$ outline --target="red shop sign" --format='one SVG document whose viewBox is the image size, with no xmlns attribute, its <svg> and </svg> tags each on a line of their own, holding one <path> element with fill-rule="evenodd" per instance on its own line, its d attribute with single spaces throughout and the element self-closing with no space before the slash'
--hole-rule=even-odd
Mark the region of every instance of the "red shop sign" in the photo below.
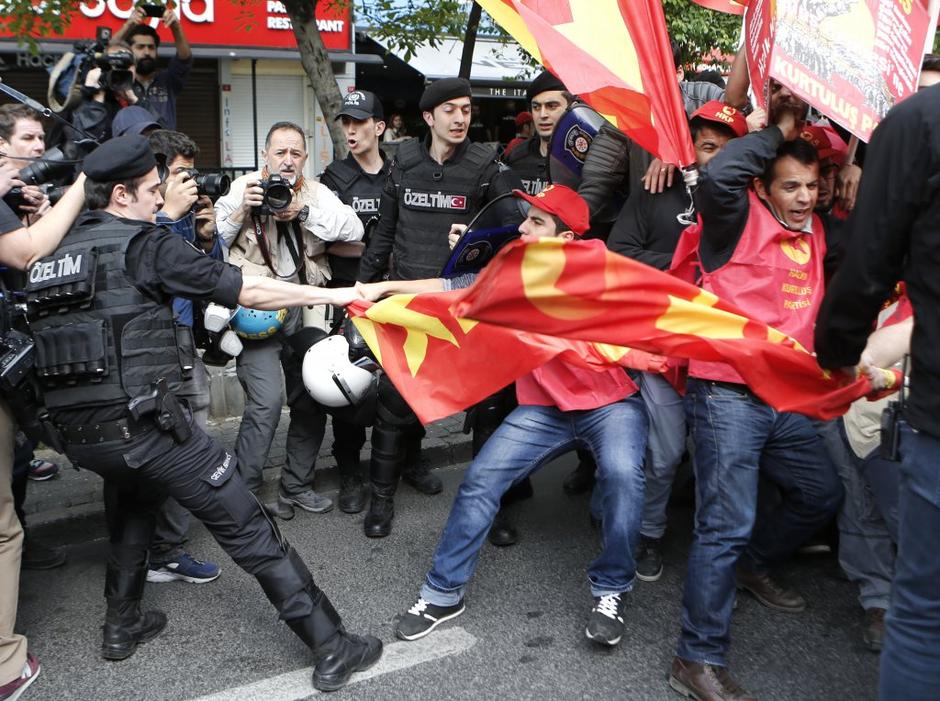
<svg viewBox="0 0 940 701">
<path fill-rule="evenodd" d="M 281 0 L 255 0 L 248 2 L 233 0 L 183 0 L 175 7 L 187 38 L 192 46 L 220 46 L 238 48 L 275 48 L 296 49 L 296 43 L 289 18 Z M 69 26 L 60 38 L 72 40 L 94 38 L 96 26 L 109 26 L 115 30 L 131 15 L 135 0 L 84 0 L 72 17 Z M 351 7 L 337 8 L 331 2 L 318 2 L 316 9 L 318 27 L 326 48 L 333 51 L 351 51 Z M 157 30 L 163 42 L 172 43 L 172 33 L 156 18 L 148 18 L 149 23 Z M 51 41 L 60 37 L 55 34 L 42 38 Z"/>
</svg>

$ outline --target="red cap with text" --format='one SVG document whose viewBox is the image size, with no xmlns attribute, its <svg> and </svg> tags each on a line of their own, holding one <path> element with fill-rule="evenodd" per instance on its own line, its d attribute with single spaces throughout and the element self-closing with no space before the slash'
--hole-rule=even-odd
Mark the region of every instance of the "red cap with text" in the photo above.
<svg viewBox="0 0 940 701">
<path fill-rule="evenodd" d="M 563 185 L 552 184 L 537 194 L 530 195 L 519 189 L 513 190 L 513 195 L 525 200 L 535 207 L 560 218 L 572 232 L 580 236 L 584 234 L 589 228 L 590 211 L 587 204 L 583 198 L 570 188 Z"/>
<path fill-rule="evenodd" d="M 732 129 L 737 137 L 745 136 L 748 130 L 747 123 L 744 115 L 740 111 L 733 107 L 717 100 L 713 100 L 706 103 L 692 114 L 691 119 L 699 118 L 708 121 L 722 124 Z"/>
</svg>

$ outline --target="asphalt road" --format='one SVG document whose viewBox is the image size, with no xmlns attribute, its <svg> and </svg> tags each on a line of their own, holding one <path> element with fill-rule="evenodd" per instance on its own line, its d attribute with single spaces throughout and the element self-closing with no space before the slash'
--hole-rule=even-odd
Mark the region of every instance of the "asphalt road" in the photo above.
<svg viewBox="0 0 940 701">
<path fill-rule="evenodd" d="M 572 455 L 544 468 L 534 479 L 536 495 L 519 510 L 520 544 L 500 550 L 487 545 L 469 593 L 466 613 L 421 641 L 408 644 L 394 640 L 393 619 L 413 603 L 465 466 L 459 465 L 437 471 L 445 481 L 445 493 L 431 498 L 401 487 L 393 536 L 382 540 L 367 540 L 361 533 L 362 514 L 301 514 L 281 527 L 344 617 L 348 630 L 378 635 L 387 646 L 380 665 L 331 698 L 434 699 L 514 698 L 519 699 L 680 699 L 665 683 L 677 635 L 682 583 L 691 522 L 689 507 L 672 508 L 664 578 L 653 584 L 640 583 L 629 598 L 626 633 L 620 647 L 600 650 L 583 637 L 591 601 L 584 568 L 598 547 L 598 536 L 589 525 L 586 496 L 570 497 L 561 492 L 561 481 L 574 462 Z M 149 585 L 144 606 L 164 609 L 171 619 L 164 633 L 124 662 L 108 663 L 97 657 L 103 611 L 103 566 L 107 545 L 100 516 L 43 529 L 40 536 L 66 544 L 70 560 L 63 569 L 23 573 L 18 625 L 41 660 L 43 673 L 23 698 L 33 701 L 69 699 L 294 700 L 315 695 L 309 681 L 310 663 L 306 649 L 282 624 L 254 581 L 235 567 L 199 524 L 193 527 L 190 551 L 223 564 L 223 577 L 207 585 L 169 584 Z M 732 670 L 761 699 L 869 699 L 875 696 L 878 657 L 860 646 L 862 616 L 853 586 L 840 577 L 834 558 L 795 558 L 782 575 L 810 601 L 807 611 L 797 615 L 771 612 L 743 594 L 733 624 Z"/>
</svg>

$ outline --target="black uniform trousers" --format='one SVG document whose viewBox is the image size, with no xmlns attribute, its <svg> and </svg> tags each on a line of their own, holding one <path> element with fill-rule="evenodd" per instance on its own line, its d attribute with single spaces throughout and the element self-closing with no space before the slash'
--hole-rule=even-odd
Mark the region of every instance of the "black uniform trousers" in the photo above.
<svg viewBox="0 0 940 701">
<path fill-rule="evenodd" d="M 245 484 L 237 468 L 236 458 L 197 426 L 192 425 L 192 436 L 178 445 L 171 436 L 155 429 L 126 441 L 109 441 L 91 445 L 69 444 L 65 451 L 74 464 L 95 472 L 104 478 L 111 545 L 108 570 L 124 572 L 126 576 L 145 571 L 155 512 L 166 496 L 170 496 L 202 522 L 227 554 L 245 571 L 256 576 L 284 619 L 307 614 L 308 605 L 293 614 L 284 609 L 291 597 L 313 584 L 311 576 Z M 106 598 L 114 595 L 106 582 Z"/>
</svg>

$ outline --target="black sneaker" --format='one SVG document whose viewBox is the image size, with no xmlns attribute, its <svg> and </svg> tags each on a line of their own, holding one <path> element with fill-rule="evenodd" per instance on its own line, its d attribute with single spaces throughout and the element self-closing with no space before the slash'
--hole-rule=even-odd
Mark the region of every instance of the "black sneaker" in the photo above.
<svg viewBox="0 0 940 701">
<path fill-rule="evenodd" d="M 623 594 L 612 594 L 599 597 L 595 597 L 595 604 L 591 611 L 586 631 L 587 638 L 597 643 L 609 646 L 615 646 L 620 642 L 624 628 L 623 612 L 625 604 Z"/>
<path fill-rule="evenodd" d="M 645 582 L 655 582 L 660 578 L 663 572 L 663 565 L 662 556 L 660 550 L 660 540 L 641 536 L 640 542 L 635 556 L 636 572 L 637 578 Z"/>
<path fill-rule="evenodd" d="M 438 606 L 431 604 L 422 598 L 419 598 L 415 605 L 399 618 L 396 628 L 396 635 L 403 640 L 411 641 L 419 639 L 425 636 L 435 629 L 439 624 L 451 619 L 455 618 L 463 613 L 465 609 L 463 598 L 455 606 Z"/>
</svg>

